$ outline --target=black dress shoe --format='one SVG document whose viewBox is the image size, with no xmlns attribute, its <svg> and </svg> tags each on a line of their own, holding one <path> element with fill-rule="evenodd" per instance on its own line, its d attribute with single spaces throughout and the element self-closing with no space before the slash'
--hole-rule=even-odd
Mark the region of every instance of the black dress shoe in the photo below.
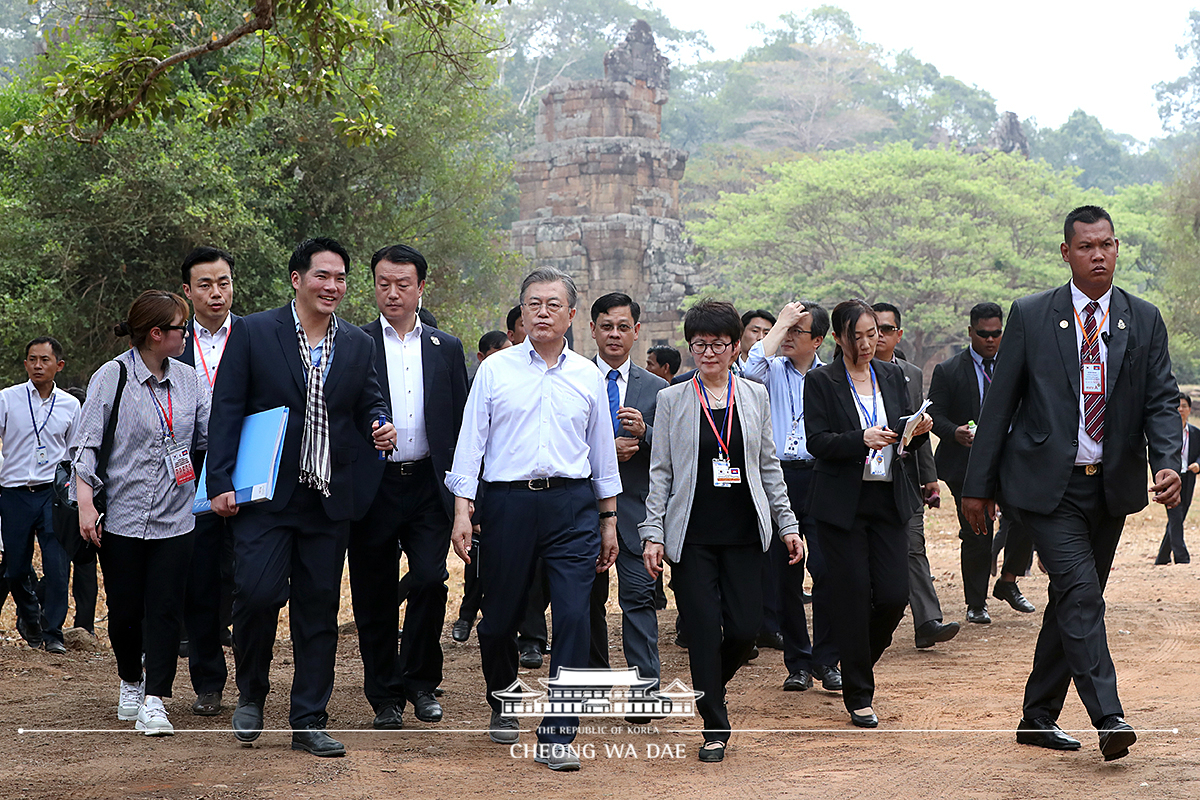
<svg viewBox="0 0 1200 800">
<path fill-rule="evenodd" d="M 186 639 L 181 639 L 178 648 L 178 657 L 182 659 L 187 659 L 189 656 L 189 641 Z"/>
<path fill-rule="evenodd" d="M 519 662 L 521 667 L 527 669 L 538 669 L 542 667 L 543 663 L 543 655 L 539 646 L 536 642 L 528 642 L 521 645 L 519 651 Z"/>
<path fill-rule="evenodd" d="M 372 723 L 372 727 L 377 730 L 403 730 L 402 709 L 398 704 L 388 704 L 379 709 Z"/>
<path fill-rule="evenodd" d="M 1024 597 L 1015 581 L 1009 581 L 997 580 L 994 586 L 992 594 L 995 598 L 1007 602 L 1014 610 L 1024 613 L 1032 613 L 1037 609 Z"/>
<path fill-rule="evenodd" d="M 418 720 L 428 723 L 436 723 L 441 721 L 443 717 L 443 710 L 431 691 L 418 691 L 411 699 L 414 709 L 414 714 Z"/>
<path fill-rule="evenodd" d="M 64 642 L 55 639 L 45 638 L 43 641 L 43 645 L 46 651 L 51 654 L 62 655 L 66 654 L 67 652 Z"/>
<path fill-rule="evenodd" d="M 919 627 L 915 634 L 915 645 L 919 650 L 931 647 L 937 643 L 949 641 L 955 637 L 961 628 L 958 622 L 943 623 L 939 620 L 930 620 Z"/>
<path fill-rule="evenodd" d="M 812 674 L 817 679 L 821 681 L 823 689 L 830 691 L 841 691 L 843 686 L 842 676 L 839 669 L 835 666 L 818 665 L 813 666 Z"/>
<path fill-rule="evenodd" d="M 1033 719 L 1022 718 L 1019 723 L 1016 734 L 1017 742 L 1056 750 L 1072 751 L 1081 749 L 1081 743 L 1061 730 L 1053 720 L 1047 717 L 1041 717 Z"/>
<path fill-rule="evenodd" d="M 865 728 L 874 728 L 878 727 L 878 718 L 876 714 L 872 713 L 861 715 L 850 710 L 850 716 L 852 724 L 858 727 Z"/>
<path fill-rule="evenodd" d="M 1129 746 L 1135 743 L 1137 738 L 1134 729 L 1118 715 L 1109 715 L 1103 719 L 1098 726 L 1099 736 L 1099 748 L 1105 761 L 1113 761 L 1129 754 Z"/>
<path fill-rule="evenodd" d="M 473 625 L 473 620 L 459 619 L 454 622 L 452 629 L 452 639 L 457 642 L 464 643 L 468 641 Z"/>
<path fill-rule="evenodd" d="M 700 749 L 698 755 L 698 759 L 703 762 L 714 763 L 723 761 L 726 747 L 725 743 L 716 741 L 707 742 Z"/>
<path fill-rule="evenodd" d="M 677 630 L 674 639 L 674 645 L 683 649 L 688 649 L 688 643 L 683 633 Z"/>
<path fill-rule="evenodd" d="M 783 691 L 805 691 L 813 687 L 813 679 L 810 673 L 804 670 L 800 670 L 789 674 L 783 683 Z"/>
<path fill-rule="evenodd" d="M 263 726 L 263 704 L 240 700 L 232 716 L 232 726 L 235 736 L 239 742 L 246 744 L 253 742 L 260 736 Z"/>
<path fill-rule="evenodd" d="M 966 618 L 968 622 L 978 624 L 991 624 L 991 619 L 986 607 L 973 608 L 969 607 L 967 611 Z"/>
<path fill-rule="evenodd" d="M 756 646 L 760 648 L 767 648 L 781 650 L 784 648 L 784 639 L 781 632 L 772 632 L 768 633 L 760 633 L 756 639 Z"/>
<path fill-rule="evenodd" d="M 208 692 L 198 694 L 191 708 L 193 714 L 199 716 L 216 716 L 220 713 L 222 706 L 222 691 Z"/>
<path fill-rule="evenodd" d="M 345 747 L 326 733 L 324 729 L 319 727 L 315 727 L 304 730 L 295 730 L 292 735 L 292 749 L 306 751 L 318 757 L 340 757 L 346 754 Z"/>
</svg>

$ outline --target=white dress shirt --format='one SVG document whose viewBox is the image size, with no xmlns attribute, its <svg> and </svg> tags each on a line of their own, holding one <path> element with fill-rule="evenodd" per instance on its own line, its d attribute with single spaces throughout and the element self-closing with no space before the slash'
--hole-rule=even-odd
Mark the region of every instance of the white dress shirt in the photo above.
<svg viewBox="0 0 1200 800">
<path fill-rule="evenodd" d="M 887 426 L 889 422 L 881 390 L 878 386 L 878 376 L 876 376 L 876 391 L 872 394 L 861 395 L 850 380 L 852 392 L 855 398 L 855 407 L 860 424 L 863 430 L 873 426 Z M 865 465 L 862 477 L 863 481 L 892 481 L 891 466 L 895 445 L 888 445 L 883 448 L 882 453 L 884 461 L 884 474 L 877 476 L 871 474 L 869 459 Z M 864 409 L 874 417 L 871 418 L 864 414 Z"/>
<path fill-rule="evenodd" d="M 482 462 L 484 482 L 503 482 L 553 477 L 568 478 L 590 478 L 595 497 L 603 499 L 620 495 L 621 486 L 604 376 L 593 362 L 566 347 L 553 365 L 547 365 L 528 341 L 493 354 L 480 365 L 467 400 L 451 471 L 446 474 L 445 483 L 455 496 L 475 499 Z"/>
<path fill-rule="evenodd" d="M 617 368 L 619 374 L 616 381 L 618 387 L 619 401 L 620 406 L 625 406 L 628 386 L 628 378 L 630 370 L 631 361 L 628 357 L 623 364 Z M 598 354 L 595 358 L 596 364 L 603 374 L 605 381 L 604 389 L 605 389 L 604 399 L 607 405 L 607 378 L 609 373 L 613 368 L 608 365 Z"/>
<path fill-rule="evenodd" d="M 205 385 L 212 389 L 231 328 L 232 315 L 227 314 L 225 320 L 215 333 L 202 326 L 197 319 L 193 317 L 193 360 L 195 369 Z"/>
<path fill-rule="evenodd" d="M 411 462 L 429 457 L 430 449 L 426 432 L 424 409 L 422 348 L 422 327 L 418 318 L 411 332 L 402 335 L 381 315 L 380 320 L 382 327 L 393 423 L 397 431 L 397 445 L 388 458 L 395 462 Z"/>
<path fill-rule="evenodd" d="M 44 401 L 30 380 L 0 391 L 0 438 L 3 442 L 4 460 L 0 468 L 0 486 L 9 487 L 36 486 L 53 482 L 58 463 L 67 459 L 67 449 L 79 425 L 80 404 L 72 395 L 55 386 Z M 37 465 L 37 451 L 40 436 L 40 444 L 46 446 L 46 463 Z"/>
<path fill-rule="evenodd" d="M 1077 441 L 1079 442 L 1075 461 L 1075 465 L 1099 464 L 1102 459 L 1103 443 L 1094 441 L 1086 432 L 1084 421 L 1084 399 L 1081 380 L 1082 367 L 1080 365 L 1076 387 L 1079 397 L 1079 419 Z M 1112 291 L 1111 287 L 1098 301 L 1100 307 L 1096 319 L 1100 362 L 1105 365 L 1105 380 L 1107 385 L 1107 361 L 1108 349 L 1104 334 L 1109 333 L 1111 322 L 1108 315 Z M 1084 338 L 1081 324 L 1085 319 L 1084 309 L 1093 300 L 1081 292 L 1072 280 L 1070 285 L 1073 305 L 1078 318 L 1070 320 L 1075 332 L 1077 360 L 1082 349 Z"/>
</svg>

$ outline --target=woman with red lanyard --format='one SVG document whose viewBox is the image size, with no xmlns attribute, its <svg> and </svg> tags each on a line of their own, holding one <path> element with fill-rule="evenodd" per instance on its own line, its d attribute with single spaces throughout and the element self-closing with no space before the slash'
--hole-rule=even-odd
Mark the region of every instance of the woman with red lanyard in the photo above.
<svg viewBox="0 0 1200 800">
<path fill-rule="evenodd" d="M 671 565 L 675 594 L 689 648 L 692 688 L 704 694 L 695 702 L 704 722 L 704 744 L 699 753 L 700 761 L 721 762 L 731 733 L 724 687 L 750 655 L 763 615 L 761 575 L 763 554 L 769 547 L 773 521 L 794 565 L 804 553 L 774 445 L 768 396 L 763 385 L 734 376 L 729 368 L 738 356 L 743 324 L 735 308 L 726 302 L 704 301 L 692 307 L 684 318 L 684 332 L 699 369 L 690 381 L 666 388 L 658 395 L 646 519 L 639 527 L 647 569 L 655 578 L 662 572 L 664 557 Z"/>
<path fill-rule="evenodd" d="M 166 291 L 148 290 L 132 303 L 126 320 L 113 327 L 116 336 L 131 336 L 133 348 L 104 365 L 92 376 L 81 414 L 79 433 L 72 446 L 81 535 L 98 547 L 108 606 L 108 631 L 120 678 L 117 714 L 121 720 L 136 720 L 136 727 L 151 736 L 174 733 L 162 700 L 170 697 L 175 674 L 183 606 L 195 519 L 191 512 L 196 486 L 190 451 L 206 447 L 210 394 L 195 370 L 175 360 L 185 349 L 188 308 L 182 297 Z M 97 464 L 112 414 L 117 414 L 106 466 Z M 103 489 L 103 514 L 96 508 L 95 495 Z"/>
</svg>

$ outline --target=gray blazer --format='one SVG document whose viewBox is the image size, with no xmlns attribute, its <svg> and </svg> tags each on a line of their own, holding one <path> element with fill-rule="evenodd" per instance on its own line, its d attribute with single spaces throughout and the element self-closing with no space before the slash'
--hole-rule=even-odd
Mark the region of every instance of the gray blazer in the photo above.
<svg viewBox="0 0 1200 800">
<path fill-rule="evenodd" d="M 680 560 L 693 502 L 698 474 L 711 481 L 708 458 L 701 467 L 698 456 L 700 425 L 705 418 L 691 382 L 669 386 L 659 392 L 656 416 L 656 432 L 652 446 L 649 493 L 646 500 L 646 518 L 639 526 L 640 539 L 665 545 L 665 555 L 672 563 Z M 778 527 L 780 537 L 799 533 L 797 520 L 790 506 L 781 466 L 775 451 L 767 390 L 763 385 L 738 377 L 735 381 L 735 398 L 742 427 L 745 447 L 745 476 L 756 511 L 762 547 L 765 552 L 770 544 L 772 518 Z"/>
</svg>

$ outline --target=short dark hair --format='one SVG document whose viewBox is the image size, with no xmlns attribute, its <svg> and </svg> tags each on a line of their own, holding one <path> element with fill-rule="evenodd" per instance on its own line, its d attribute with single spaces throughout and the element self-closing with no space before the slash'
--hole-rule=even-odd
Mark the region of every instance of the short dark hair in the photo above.
<svg viewBox="0 0 1200 800">
<path fill-rule="evenodd" d="M 1003 313 L 1001 308 L 998 304 L 991 302 L 982 302 L 975 305 L 970 311 L 970 324 L 973 329 L 981 319 L 999 318 L 1003 322 Z"/>
<path fill-rule="evenodd" d="M 45 344 L 49 344 L 55 357 L 56 361 L 63 361 L 63 348 L 60 342 L 53 337 L 49 336 L 41 336 L 33 339 L 27 344 L 25 351 L 25 357 L 28 358 L 30 349 L 34 346 Z"/>
<path fill-rule="evenodd" d="M 715 336 L 728 335 L 734 344 L 740 340 L 744 326 L 732 303 L 706 299 L 698 302 L 686 312 L 684 320 L 684 338 L 689 342 L 697 335 L 701 334 Z"/>
<path fill-rule="evenodd" d="M 612 292 L 597 299 L 591 306 L 591 319 L 594 323 L 602 313 L 606 313 L 615 308 L 629 306 L 635 324 L 639 322 L 641 309 L 639 304 L 628 295 L 620 292 Z"/>
<path fill-rule="evenodd" d="M 228 252 L 219 248 L 208 246 L 200 246 L 193 249 L 184 259 L 181 266 L 181 275 L 182 283 L 190 285 L 191 270 L 195 265 L 215 262 L 222 259 L 229 265 L 231 273 L 234 267 L 234 257 Z"/>
<path fill-rule="evenodd" d="M 864 314 L 870 315 L 877 320 L 874 308 L 861 299 L 854 299 L 840 302 L 832 312 L 831 324 L 836 335 L 842 339 L 850 349 L 853 363 L 858 364 L 858 349 L 853 344 L 853 334 L 859 320 Z M 839 347 L 839 351 L 835 351 L 835 356 L 841 352 Z"/>
<path fill-rule="evenodd" d="M 486 354 L 493 350 L 502 348 L 509 341 L 505 332 L 497 330 L 493 330 L 487 332 L 481 336 L 478 342 L 478 352 Z"/>
<path fill-rule="evenodd" d="M 830 318 L 829 313 L 824 307 L 817 303 L 803 300 L 799 301 L 804 309 L 811 314 L 810 334 L 811 338 L 822 338 L 828 334 L 830 327 Z"/>
<path fill-rule="evenodd" d="M 519 304 L 510 309 L 506 318 L 506 325 L 507 331 L 511 332 L 515 331 L 516 322 L 521 318 L 521 305 Z"/>
<path fill-rule="evenodd" d="M 373 277 L 378 263 L 385 260 L 395 264 L 411 263 L 415 267 L 419 282 L 425 282 L 428 270 L 428 265 L 423 255 L 414 248 L 403 244 L 396 244 L 383 247 L 373 254 L 370 264 Z"/>
<path fill-rule="evenodd" d="M 1073 237 L 1075 223 L 1092 224 L 1104 219 L 1108 222 L 1113 233 L 1115 236 L 1115 227 L 1109 213 L 1101 207 L 1093 205 L 1084 205 L 1076 208 L 1067 215 L 1064 224 L 1064 242 L 1069 245 Z"/>
<path fill-rule="evenodd" d="M 318 237 L 304 240 L 295 248 L 289 260 L 289 274 L 298 273 L 303 277 L 311 267 L 311 258 L 315 255 L 322 252 L 333 252 L 342 258 L 347 273 L 349 271 L 350 261 L 348 253 L 344 247 L 334 239 L 325 237 Z"/>
<path fill-rule="evenodd" d="M 674 375 L 679 371 L 682 361 L 680 352 L 674 347 L 667 345 L 658 345 L 651 348 L 647 351 L 647 355 L 653 355 L 659 364 L 666 366 L 669 372 Z"/>
<path fill-rule="evenodd" d="M 743 329 L 748 326 L 751 320 L 755 318 L 762 318 L 767 320 L 773 325 L 776 323 L 777 319 L 769 310 L 762 309 L 748 311 L 741 315 L 741 322 Z"/>
<path fill-rule="evenodd" d="M 1177 403 L 1181 401 L 1187 401 L 1191 404 L 1191 398 L 1188 393 L 1183 391 L 1178 391 Z"/>
<path fill-rule="evenodd" d="M 896 328 L 902 328 L 902 316 L 900 310 L 893 304 L 885 302 L 872 303 L 872 309 L 878 313 L 891 313 L 894 317 Z"/>
</svg>

